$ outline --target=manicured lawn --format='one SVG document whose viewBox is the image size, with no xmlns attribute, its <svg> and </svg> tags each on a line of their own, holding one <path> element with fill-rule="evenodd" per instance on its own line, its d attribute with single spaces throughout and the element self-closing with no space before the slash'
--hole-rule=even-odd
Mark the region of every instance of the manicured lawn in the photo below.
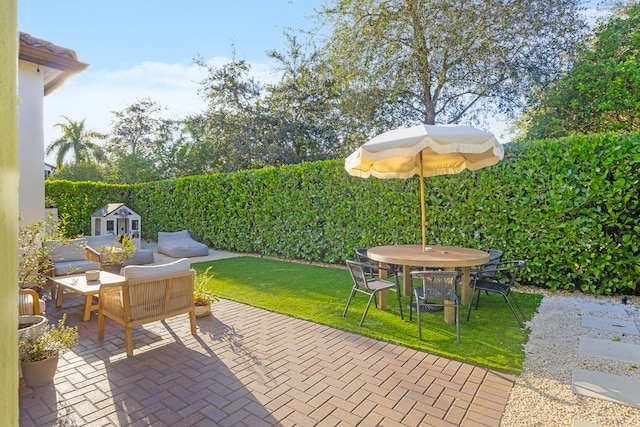
<svg viewBox="0 0 640 427">
<path fill-rule="evenodd" d="M 362 327 L 357 326 L 366 304 L 367 296 L 359 293 L 354 297 L 346 317 L 341 316 L 352 286 L 352 280 L 347 269 L 312 265 L 252 257 L 240 257 L 192 264 L 196 271 L 203 272 L 210 265 L 212 278 L 209 284 L 217 296 L 332 327 L 476 365 L 512 373 L 520 373 L 524 357 L 524 345 L 528 338 L 528 330 L 519 328 L 517 321 L 500 295 L 481 295 L 479 310 L 472 310 L 470 322 L 466 321 L 467 306 L 461 306 L 460 317 L 461 343 L 456 344 L 455 324 L 444 324 L 442 312 L 427 313 L 423 318 L 423 340 L 419 341 L 415 314 L 410 322 L 407 305 L 410 297 L 403 297 L 403 308 L 405 319 L 401 320 L 395 293 L 389 291 L 387 311 L 378 310 L 372 305 Z M 534 314 L 543 296 L 519 293 L 516 296 L 528 318 Z"/>
</svg>

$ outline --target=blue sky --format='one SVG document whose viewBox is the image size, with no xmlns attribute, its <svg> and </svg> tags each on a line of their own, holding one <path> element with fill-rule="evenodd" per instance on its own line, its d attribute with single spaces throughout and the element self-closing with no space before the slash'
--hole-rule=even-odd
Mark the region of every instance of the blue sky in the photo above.
<svg viewBox="0 0 640 427">
<path fill-rule="evenodd" d="M 130 67 L 142 62 L 188 63 L 199 54 L 206 58 L 220 56 L 228 57 L 231 53 L 231 45 L 235 43 L 238 56 L 248 60 L 264 61 L 266 51 L 283 45 L 283 31 L 289 27 L 296 28 L 306 26 L 305 16 L 312 14 L 314 7 L 319 7 L 321 0 L 191 0 L 171 1 L 111 0 L 107 1 L 65 0 L 54 2 L 38 0 L 18 0 L 19 29 L 62 46 L 76 50 L 80 59 L 91 64 L 91 68 L 102 70 L 112 70 Z"/>
<path fill-rule="evenodd" d="M 284 31 L 288 28 L 310 28 L 314 22 L 310 19 L 323 0 L 192 0 L 170 1 L 112 0 L 106 1 L 78 0 L 47 1 L 37 0 L 18 0 L 18 27 L 20 31 L 76 51 L 79 60 L 90 65 L 87 69 L 69 80 L 45 99 L 44 108 L 45 146 L 60 136 L 60 130 L 52 125 L 63 121 L 61 114 L 76 120 L 86 119 L 87 128 L 108 133 L 112 118 L 111 111 L 119 111 L 143 97 L 148 97 L 171 109 L 168 114 L 175 118 L 204 109 L 204 103 L 197 94 L 197 81 L 204 76 L 192 60 L 199 56 L 212 63 L 223 64 L 229 60 L 235 47 L 236 57 L 250 62 L 256 75 L 269 79 L 274 66 L 265 53 L 272 49 L 285 50 Z"/>
</svg>

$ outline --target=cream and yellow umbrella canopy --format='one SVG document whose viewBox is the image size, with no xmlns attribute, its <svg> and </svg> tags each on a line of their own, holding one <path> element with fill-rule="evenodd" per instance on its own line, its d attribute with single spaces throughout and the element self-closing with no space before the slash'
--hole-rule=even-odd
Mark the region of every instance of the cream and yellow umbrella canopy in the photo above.
<svg viewBox="0 0 640 427">
<path fill-rule="evenodd" d="M 493 165 L 503 158 L 504 150 L 493 134 L 472 127 L 461 125 L 420 125 L 408 128 L 401 128 L 383 133 L 367 142 L 346 158 L 344 167 L 350 175 L 365 178 L 372 176 L 383 179 L 390 178 L 409 178 L 416 175 L 420 175 L 422 235 L 422 247 L 426 245 L 425 215 L 424 177 L 458 173 L 464 169 L 475 170 Z"/>
</svg>

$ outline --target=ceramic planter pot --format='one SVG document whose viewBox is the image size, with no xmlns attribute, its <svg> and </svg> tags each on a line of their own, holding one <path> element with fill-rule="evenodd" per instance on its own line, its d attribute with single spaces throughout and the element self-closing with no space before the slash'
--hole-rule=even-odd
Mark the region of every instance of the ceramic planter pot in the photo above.
<svg viewBox="0 0 640 427">
<path fill-rule="evenodd" d="M 102 268 L 103 271 L 106 271 L 114 274 L 121 275 L 123 267 L 121 264 L 103 264 L 101 268 Z"/>
<path fill-rule="evenodd" d="M 211 309 L 211 304 L 204 306 L 195 306 L 196 319 L 197 318 L 199 318 L 208 316 L 212 314 Z"/>
<path fill-rule="evenodd" d="M 28 335 L 34 336 L 44 327 L 48 324 L 46 317 L 39 315 L 20 315 L 19 318 L 18 333 L 18 337 L 21 338 Z"/>
<path fill-rule="evenodd" d="M 28 387 L 32 388 L 41 386 L 50 383 L 53 379 L 57 370 L 58 360 L 58 356 L 56 356 L 51 358 L 35 362 L 22 363 L 21 365 L 23 378 Z"/>
</svg>

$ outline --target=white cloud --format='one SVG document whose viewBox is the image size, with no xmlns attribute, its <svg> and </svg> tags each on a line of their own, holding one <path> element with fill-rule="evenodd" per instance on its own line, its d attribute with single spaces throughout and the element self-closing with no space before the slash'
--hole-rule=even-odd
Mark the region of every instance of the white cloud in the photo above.
<svg viewBox="0 0 640 427">
<path fill-rule="evenodd" d="M 196 64 L 144 62 L 125 69 L 92 71 L 90 67 L 82 73 L 73 77 L 62 86 L 44 99 L 44 141 L 45 147 L 61 136 L 60 129 L 54 125 L 65 121 L 60 116 L 66 116 L 75 121 L 86 119 L 85 126 L 89 129 L 104 133 L 109 133 L 113 116 L 111 111 L 119 111 L 143 98 L 149 98 L 168 109 L 167 116 L 175 119 L 184 117 L 189 114 L 205 111 L 206 104 L 198 94 L 199 83 L 207 74 Z M 272 66 L 265 63 L 251 63 L 251 72 L 254 77 L 263 81 L 272 81 L 274 77 Z M 221 66 L 230 60 L 221 56 L 207 60 L 211 65 Z M 46 161 L 51 163 L 54 157 L 48 157 Z"/>
</svg>

